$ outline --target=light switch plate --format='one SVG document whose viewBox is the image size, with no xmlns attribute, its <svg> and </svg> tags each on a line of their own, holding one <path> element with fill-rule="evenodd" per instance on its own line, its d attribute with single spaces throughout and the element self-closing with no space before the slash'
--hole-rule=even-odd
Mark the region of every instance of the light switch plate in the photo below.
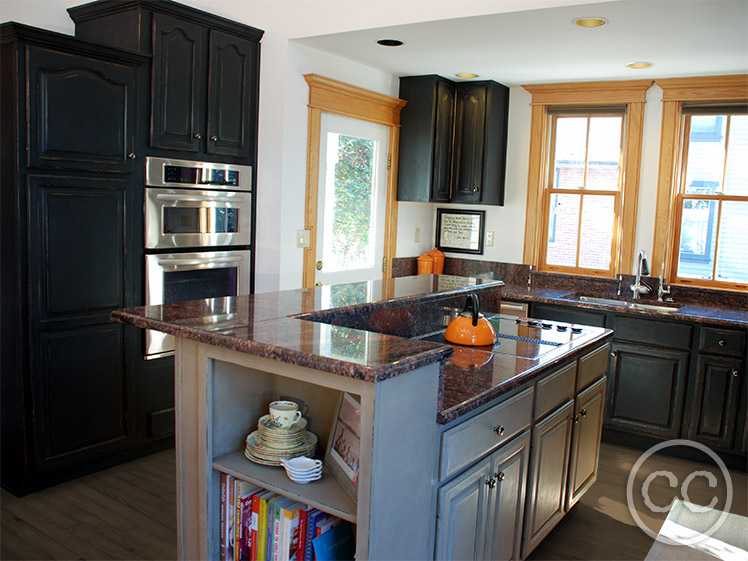
<svg viewBox="0 0 748 561">
<path fill-rule="evenodd" d="M 420 242 L 420 228 L 418 227 L 415 228 L 414 237 L 414 243 L 416 243 Z"/>
<path fill-rule="evenodd" d="M 297 248 L 308 248 L 310 245 L 310 230 L 302 229 L 297 230 Z"/>
<path fill-rule="evenodd" d="M 485 245 L 488 246 L 494 246 L 494 232 L 492 231 L 487 231 L 486 234 Z"/>
</svg>

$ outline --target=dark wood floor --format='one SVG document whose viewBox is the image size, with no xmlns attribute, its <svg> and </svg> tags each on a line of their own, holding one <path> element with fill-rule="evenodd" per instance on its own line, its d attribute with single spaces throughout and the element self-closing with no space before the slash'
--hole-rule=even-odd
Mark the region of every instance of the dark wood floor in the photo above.
<svg viewBox="0 0 748 561">
<path fill-rule="evenodd" d="M 176 557 L 174 450 L 169 450 L 18 499 L 4 491 L 0 495 L 0 560 L 53 560 L 74 559 L 97 560 L 170 560 Z M 635 525 L 627 507 L 625 489 L 628 476 L 641 451 L 603 443 L 598 481 L 529 558 L 533 561 L 558 559 L 607 560 L 644 559 L 653 541 Z M 680 480 L 696 469 L 704 469 L 704 465 L 661 456 L 656 462 L 645 464 L 649 470 L 664 469 L 672 471 Z M 748 482 L 745 473 L 731 472 L 734 491 L 733 513 L 748 515 Z M 652 492 L 656 504 L 666 504 L 672 494 L 661 477 L 653 481 Z M 707 505 L 714 491 L 694 487 L 691 499 Z M 666 515 L 649 515 L 642 509 L 642 516 L 649 526 L 658 529 Z"/>
</svg>

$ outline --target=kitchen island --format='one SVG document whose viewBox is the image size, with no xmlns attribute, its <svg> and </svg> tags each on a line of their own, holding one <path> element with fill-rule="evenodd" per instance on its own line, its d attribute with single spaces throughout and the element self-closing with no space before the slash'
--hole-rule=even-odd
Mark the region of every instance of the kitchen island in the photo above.
<svg viewBox="0 0 748 561">
<path fill-rule="evenodd" d="M 505 348 L 464 351 L 433 340 L 470 291 L 480 295 L 482 311 L 499 312 L 502 282 L 440 275 L 427 276 L 119 310 L 112 319 L 177 336 L 175 368 L 179 550 L 181 558 L 217 558 L 219 545 L 220 474 L 227 473 L 356 523 L 356 559 L 420 559 L 486 555 L 502 558 L 526 556 L 595 479 L 600 424 L 585 419 L 600 419 L 609 330 L 588 327 L 569 337 L 572 325 L 557 323 L 549 327 L 520 325 L 503 340 Z M 327 449 L 339 399 L 347 392 L 360 403 L 359 475 L 354 487 L 326 468 L 322 480 L 304 486 L 291 482 L 280 468 L 254 464 L 244 457 L 244 442 L 271 401 L 281 398 L 300 402 L 310 431 L 319 437 L 321 454 Z M 496 317 L 491 321 L 507 326 L 516 319 Z"/>
</svg>

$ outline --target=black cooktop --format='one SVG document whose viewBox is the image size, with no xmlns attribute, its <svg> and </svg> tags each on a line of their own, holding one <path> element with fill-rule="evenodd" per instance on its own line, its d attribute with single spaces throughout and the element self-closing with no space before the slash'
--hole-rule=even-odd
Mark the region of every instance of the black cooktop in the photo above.
<svg viewBox="0 0 748 561">
<path fill-rule="evenodd" d="M 515 316 L 491 315 L 486 317 L 494 327 L 497 337 L 493 346 L 481 347 L 467 347 L 501 354 L 533 359 L 550 352 L 584 334 L 585 328 L 582 326 L 560 322 L 527 318 L 519 318 Z M 444 341 L 444 332 L 440 331 L 420 337 L 425 340 L 453 345 L 458 348 L 461 346 Z"/>
</svg>

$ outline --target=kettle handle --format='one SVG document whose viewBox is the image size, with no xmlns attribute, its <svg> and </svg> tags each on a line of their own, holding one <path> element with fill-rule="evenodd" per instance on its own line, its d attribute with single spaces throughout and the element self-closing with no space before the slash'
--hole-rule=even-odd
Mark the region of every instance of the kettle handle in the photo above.
<svg viewBox="0 0 748 561">
<path fill-rule="evenodd" d="M 477 327 L 479 316 L 479 300 L 477 294 L 473 292 L 468 294 L 462 313 L 470 311 L 472 312 L 472 325 Z"/>
</svg>

